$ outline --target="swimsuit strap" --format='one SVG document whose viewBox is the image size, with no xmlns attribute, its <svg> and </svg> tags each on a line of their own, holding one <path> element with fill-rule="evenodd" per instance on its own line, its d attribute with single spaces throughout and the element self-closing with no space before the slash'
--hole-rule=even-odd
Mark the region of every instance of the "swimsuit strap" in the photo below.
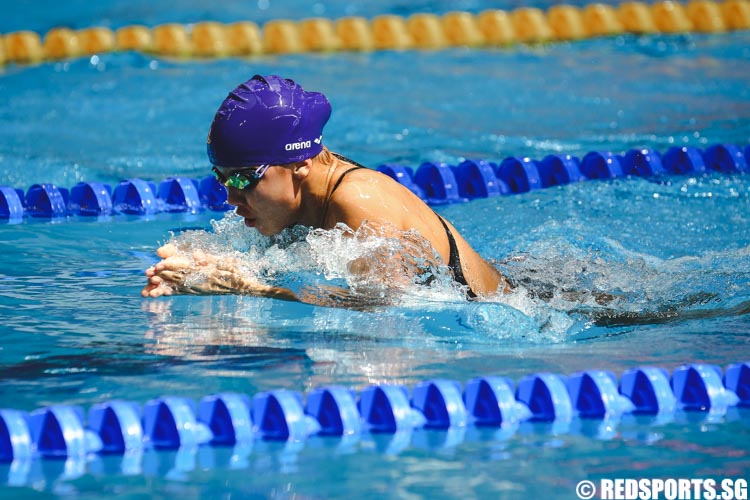
<svg viewBox="0 0 750 500">
<path fill-rule="evenodd" d="M 349 163 L 356 166 L 356 167 L 367 168 L 369 168 L 357 162 L 337 153 L 333 152 L 331 152 L 336 158 L 346 163 Z"/>
<path fill-rule="evenodd" d="M 341 174 L 341 175 L 337 180 L 333 187 L 329 193 L 327 200 L 326 205 L 327 206 L 333 194 L 340 185 L 346 175 L 354 171 L 362 169 L 366 169 L 368 167 L 360 166 L 356 166 L 346 171 Z"/>
<path fill-rule="evenodd" d="M 333 195 L 336 190 L 341 184 L 346 175 L 356 170 L 367 169 L 367 167 L 358 164 L 354 164 L 357 165 L 350 169 L 343 172 L 337 180 L 326 198 L 324 211 L 321 220 L 320 226 L 322 227 L 325 221 L 329 207 L 330 201 Z M 337 157 L 349 161 L 338 155 L 334 155 Z"/>
<path fill-rule="evenodd" d="M 468 283 L 463 273 L 459 252 L 455 239 L 452 232 L 443 218 L 443 217 L 436 213 L 437 216 L 444 228 L 448 239 L 450 251 L 448 267 L 452 269 L 454 280 L 458 283 L 468 287 L 467 294 L 468 298 L 476 298 L 477 296 Z"/>
</svg>

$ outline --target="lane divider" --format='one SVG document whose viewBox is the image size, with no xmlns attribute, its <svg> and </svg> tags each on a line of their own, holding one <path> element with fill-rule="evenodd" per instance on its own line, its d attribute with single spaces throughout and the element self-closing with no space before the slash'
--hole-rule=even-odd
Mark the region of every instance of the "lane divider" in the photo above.
<svg viewBox="0 0 750 500">
<path fill-rule="evenodd" d="M 139 462 L 144 451 L 177 450 L 189 456 L 199 447 L 233 447 L 249 451 L 253 442 L 273 441 L 289 443 L 297 452 L 309 438 L 331 436 L 351 444 L 376 434 L 393 436 L 387 452 L 398 452 L 409 446 L 416 430 L 442 430 L 429 441 L 435 448 L 456 446 L 466 439 L 468 429 L 491 428 L 502 430 L 506 439 L 522 425 L 542 423 L 549 427 L 528 427 L 532 432 L 579 433 L 598 439 L 612 439 L 622 418 L 632 415 L 638 425 L 663 425 L 671 421 L 727 421 L 750 418 L 750 411 L 729 412 L 736 407 L 750 408 L 750 361 L 728 365 L 725 370 L 716 365 L 692 364 L 680 366 L 671 373 L 660 367 L 639 367 L 625 371 L 619 380 L 610 371 L 586 370 L 568 376 L 552 373 L 535 373 L 521 378 L 517 384 L 505 377 L 491 375 L 472 379 L 463 387 L 455 380 L 435 379 L 420 382 L 411 389 L 397 385 L 371 385 L 357 393 L 341 386 L 318 387 L 306 395 L 285 389 L 262 392 L 252 397 L 237 393 L 212 394 L 201 399 L 197 406 L 190 398 L 166 396 L 150 400 L 141 408 L 137 402 L 114 400 L 93 405 L 85 415 L 82 407 L 55 405 L 28 412 L 12 409 L 0 409 L 0 463 L 10 463 L 9 484 L 25 484 L 29 479 L 30 461 L 63 458 L 79 467 L 66 463 L 65 470 L 76 469 L 82 474 L 94 455 L 120 455 L 131 470 L 140 470 Z"/>
<path fill-rule="evenodd" d="M 507 157 L 499 163 L 485 160 L 466 160 L 457 165 L 426 162 L 415 169 L 397 164 L 382 164 L 376 169 L 404 185 L 430 205 L 464 202 L 479 198 L 520 193 L 592 179 L 609 179 L 633 177 L 661 177 L 669 175 L 703 175 L 710 172 L 743 173 L 750 171 L 746 160 L 750 154 L 750 144 L 743 150 L 739 145 L 715 144 L 703 150 L 688 146 L 671 148 L 662 154 L 652 149 L 632 149 L 623 154 L 601 151 L 588 152 L 582 159 L 569 155 L 549 155 L 540 160 L 523 157 Z M 74 217 L 99 217 L 104 220 L 113 215 L 147 216 L 159 213 L 197 213 L 204 210 L 225 211 L 232 208 L 227 202 L 227 190 L 210 175 L 201 179 L 178 177 L 167 178 L 158 184 L 138 178 L 123 180 L 113 188 L 109 184 L 94 182 L 81 182 L 69 189 L 49 183 L 34 184 L 25 191 L 8 186 L 0 186 L 0 222 L 19 223 L 28 218 L 59 221 Z"/>
<path fill-rule="evenodd" d="M 425 49 L 434 50 L 455 46 L 468 47 L 501 46 L 516 43 L 539 43 L 576 40 L 627 33 L 637 34 L 698 32 L 711 33 L 750 29 L 750 0 L 691 0 L 685 4 L 670 0 L 661 0 L 651 4 L 629 0 L 616 6 L 595 2 L 582 8 L 564 4 L 552 6 L 546 12 L 536 8 L 524 7 L 509 11 L 493 9 L 476 14 L 458 11 L 441 15 L 418 13 L 410 16 L 382 15 L 369 19 L 361 17 L 345 17 L 340 19 L 312 18 L 296 21 L 281 19 L 268 21 L 262 27 L 250 20 L 226 24 L 210 21 L 187 24 L 167 23 L 150 28 L 142 25 L 132 25 L 113 30 L 101 26 L 77 30 L 64 27 L 55 28 L 43 35 L 27 30 L 8 33 L 0 37 L 0 62 L 27 63 L 72 58 L 114 51 L 139 51 L 160 56 L 182 58 L 249 57 L 264 54 L 281 54 L 345 50 L 353 51 Z"/>
</svg>

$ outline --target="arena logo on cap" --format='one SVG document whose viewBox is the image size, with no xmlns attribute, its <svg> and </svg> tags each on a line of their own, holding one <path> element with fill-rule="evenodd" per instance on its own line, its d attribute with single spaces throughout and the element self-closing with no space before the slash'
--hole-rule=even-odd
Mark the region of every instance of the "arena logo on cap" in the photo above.
<svg viewBox="0 0 750 500">
<path fill-rule="evenodd" d="M 312 145 L 312 141 L 308 140 L 309 141 L 303 141 L 292 143 L 287 143 L 285 146 L 285 150 L 288 151 L 304 149 L 310 148 Z"/>
<path fill-rule="evenodd" d="M 310 148 L 313 142 L 316 144 L 320 144 L 322 140 L 322 135 L 312 141 L 309 140 L 305 141 L 301 141 L 293 143 L 287 143 L 285 146 L 285 150 L 288 151 L 298 150 Z"/>
</svg>

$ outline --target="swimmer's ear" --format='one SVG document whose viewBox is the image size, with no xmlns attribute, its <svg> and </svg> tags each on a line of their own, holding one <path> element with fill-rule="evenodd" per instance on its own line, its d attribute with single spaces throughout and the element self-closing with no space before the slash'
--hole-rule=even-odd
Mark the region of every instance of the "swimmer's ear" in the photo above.
<svg viewBox="0 0 750 500">
<path fill-rule="evenodd" d="M 309 173 L 312 166 L 312 159 L 307 159 L 302 161 L 294 163 L 292 169 L 293 175 L 300 180 L 305 178 Z"/>
</svg>

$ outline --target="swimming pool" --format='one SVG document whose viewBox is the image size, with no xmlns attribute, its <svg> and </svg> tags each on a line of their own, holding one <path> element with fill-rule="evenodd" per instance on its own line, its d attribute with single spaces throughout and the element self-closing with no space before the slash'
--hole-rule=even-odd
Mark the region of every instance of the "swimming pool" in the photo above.
<svg viewBox="0 0 750 500">
<path fill-rule="evenodd" d="M 479 250 L 512 276 L 546 289 L 594 290 L 623 295 L 618 312 L 680 309 L 685 317 L 641 324 L 596 326 L 576 312 L 579 302 L 472 303 L 430 297 L 368 313 L 243 297 L 180 297 L 149 301 L 139 298 L 143 270 L 154 261 L 153 250 L 173 232 L 207 228 L 222 212 L 66 219 L 63 223 L 32 219 L 0 226 L 2 335 L 0 406 L 30 411 L 51 404 L 91 406 L 104 400 L 127 399 L 142 403 L 168 394 L 198 399 L 217 392 L 255 393 L 281 388 L 305 392 L 335 383 L 358 391 L 371 384 L 414 384 L 439 377 L 464 382 L 479 375 L 496 374 L 516 379 L 535 372 L 571 373 L 592 368 L 621 372 L 643 364 L 671 369 L 690 362 L 726 364 L 749 360 L 747 302 L 750 298 L 750 184 L 746 173 L 591 181 L 438 207 Z M 330 96 L 335 112 L 324 137 L 331 148 L 368 165 L 398 163 L 414 167 L 425 161 L 456 163 L 464 158 L 488 159 L 608 150 L 619 153 L 641 146 L 663 151 L 674 145 L 748 144 L 750 121 L 748 31 L 721 35 L 625 36 L 538 47 L 411 52 L 344 53 L 178 62 L 127 52 L 33 66 L 5 66 L 0 77 L 0 184 L 24 188 L 42 181 L 70 187 L 80 180 L 116 183 L 123 178 L 140 177 L 157 181 L 172 175 L 205 176 L 205 136 L 213 111 L 229 89 L 255 72 L 287 75 Z M 312 438 L 299 445 L 257 441 L 246 451 L 203 447 L 189 453 L 149 452 L 131 462 L 110 455 L 82 464 L 40 459 L 18 476 L 10 465 L 0 465 L 0 477 L 22 478 L 21 484 L 1 488 L 14 497 L 39 491 L 54 496 L 149 495 L 220 496 L 574 497 L 578 480 L 627 477 L 747 477 L 748 410 L 733 409 L 724 416 L 685 414 L 657 426 L 647 419 L 625 419 L 609 427 L 580 420 L 563 429 L 538 423 L 500 433 L 469 427 L 459 437 L 442 431 L 416 431 L 402 440 L 375 434 L 353 443 L 333 438 Z M 214 19 L 303 17 L 423 12 L 427 6 L 390 3 L 289 5 L 243 11 L 240 2 L 218 12 L 190 2 L 153 5 L 83 2 L 64 12 L 39 7 L 6 19 L 0 30 L 48 29 L 59 23 L 81 26 Z M 320 279 L 313 266 L 291 266 L 299 256 L 283 248 L 265 260 L 283 279 Z M 242 245 L 254 239 L 229 220 L 219 230 Z M 480 2 L 434 8 L 478 10 L 487 6 Z"/>
</svg>

